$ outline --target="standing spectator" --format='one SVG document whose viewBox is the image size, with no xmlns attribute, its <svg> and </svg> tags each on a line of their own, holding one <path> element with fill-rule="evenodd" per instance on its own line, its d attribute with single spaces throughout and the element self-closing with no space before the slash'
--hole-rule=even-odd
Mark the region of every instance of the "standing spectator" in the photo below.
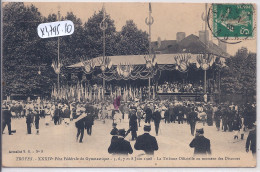
<svg viewBox="0 0 260 172">
<path fill-rule="evenodd" d="M 250 131 L 246 141 L 246 152 L 249 152 L 250 149 L 252 152 L 253 157 L 256 158 L 256 128 L 254 124 L 252 127 L 253 129 Z"/>
<path fill-rule="evenodd" d="M 77 132 L 76 141 L 78 141 L 78 137 L 80 136 L 79 144 L 80 142 L 81 144 L 84 136 L 85 121 L 84 116 L 82 119 L 81 115 L 86 115 L 84 114 L 83 114 L 85 110 L 82 106 L 80 109 L 80 115 L 79 113 L 77 118 L 81 118 L 79 120 L 75 122 L 76 128 L 77 128 Z"/>
<path fill-rule="evenodd" d="M 241 119 L 238 114 L 237 114 L 233 121 L 232 128 L 233 126 L 234 135 L 234 139 L 238 139 L 238 135 L 240 134 L 240 130 L 242 126 L 241 125 L 242 122 Z"/>
<path fill-rule="evenodd" d="M 34 114 L 35 118 L 35 122 L 34 120 L 35 124 L 36 133 L 38 136 L 39 132 L 39 127 L 40 113 L 39 115 L 40 112 L 38 108 L 36 106 L 35 108 L 35 113 Z"/>
<path fill-rule="evenodd" d="M 137 137 L 136 144 L 135 142 L 134 148 L 137 150 L 143 150 L 146 154 L 150 155 L 154 155 L 154 151 L 158 150 L 158 146 L 156 138 L 150 135 L 149 133 L 151 130 L 151 126 L 150 124 L 146 124 L 144 127 L 144 134 Z"/>
<path fill-rule="evenodd" d="M 131 114 L 129 122 L 129 125 L 132 137 L 132 140 L 136 140 L 137 136 L 137 132 L 138 128 L 137 123 L 137 118 L 135 109 L 132 109 L 130 112 Z"/>
<path fill-rule="evenodd" d="M 149 125 L 152 117 L 152 111 L 149 104 L 147 104 L 147 107 L 145 111 L 146 116 L 145 121 L 145 123 L 149 123 Z"/>
<path fill-rule="evenodd" d="M 177 113 L 176 114 L 178 118 L 178 124 L 183 124 L 184 112 L 184 107 L 180 105 L 179 104 L 176 108 Z"/>
<path fill-rule="evenodd" d="M 221 107 L 222 106 L 219 106 L 217 111 L 215 112 L 214 116 L 216 127 L 219 132 L 220 129 L 220 123 L 222 114 Z"/>
<path fill-rule="evenodd" d="M 195 108 L 193 107 L 191 111 L 191 113 L 190 111 L 187 118 L 187 122 L 190 124 L 191 134 L 193 136 L 194 136 L 194 132 L 197 119 L 198 121 L 198 115 L 196 111 L 195 113 Z"/>
<path fill-rule="evenodd" d="M 212 126 L 213 124 L 213 110 L 212 105 L 208 105 L 210 106 L 207 106 L 207 111 L 206 109 L 207 117 L 207 122 L 208 126 Z"/>
<path fill-rule="evenodd" d="M 93 113 L 95 112 L 90 110 L 89 112 L 86 108 L 87 117 L 86 115 L 85 120 L 85 127 L 87 130 L 87 134 L 90 135 L 92 134 L 92 127 L 94 124 L 94 116 Z M 89 107 L 90 109 L 94 107 Z"/>
<path fill-rule="evenodd" d="M 175 123 L 176 119 L 177 110 L 177 106 L 174 107 L 172 102 L 169 107 L 169 116 L 170 122 L 171 122 Z"/>
<path fill-rule="evenodd" d="M 229 113 L 227 108 L 226 105 L 223 109 L 222 116 L 222 129 L 225 133 L 228 127 L 228 113 Z"/>
<path fill-rule="evenodd" d="M 194 148 L 194 155 L 201 154 L 211 154 L 210 141 L 209 139 L 205 138 L 203 134 L 204 134 L 204 132 L 203 128 L 199 129 L 198 130 L 197 128 L 195 137 L 192 141 L 189 146 L 192 148 Z"/>
<path fill-rule="evenodd" d="M 108 153 L 113 154 L 120 154 L 125 155 L 132 154 L 133 152 L 133 150 L 131 146 L 130 142 L 129 142 L 124 139 L 125 135 L 125 131 L 124 129 L 120 129 L 118 132 L 118 138 L 114 140 L 112 138 L 111 143 L 108 149 Z"/>
<path fill-rule="evenodd" d="M 59 117 L 61 114 L 61 110 L 56 103 L 55 105 L 54 118 L 53 116 L 54 120 L 54 124 L 56 125 L 59 124 Z"/>
<path fill-rule="evenodd" d="M 12 135 L 11 126 L 11 119 L 12 115 L 11 112 L 5 104 L 2 108 L 2 115 L 3 113 L 2 120 L 2 131 L 3 133 L 6 126 L 7 124 L 8 128 L 8 131 L 9 135 Z"/>
<path fill-rule="evenodd" d="M 155 111 L 153 115 L 153 118 L 155 126 L 156 136 L 158 136 L 159 127 L 161 119 L 161 113 L 160 113 L 158 108 L 156 105 L 155 110 Z"/>
<path fill-rule="evenodd" d="M 169 109 L 167 109 L 164 114 L 165 125 L 167 122 L 169 124 L 170 123 L 169 116 Z"/>
<path fill-rule="evenodd" d="M 30 107 L 29 110 L 29 112 L 26 117 L 27 129 L 27 134 L 31 134 L 31 125 L 33 122 L 33 116 L 32 107 Z"/>
<path fill-rule="evenodd" d="M 137 115 L 138 125 L 140 128 L 140 124 L 142 117 L 142 113 L 143 113 L 139 105 L 137 108 Z"/>
<path fill-rule="evenodd" d="M 235 116 L 235 112 L 232 107 L 232 109 L 229 108 L 228 113 L 228 128 L 231 133 L 233 130 L 233 125 L 232 127 L 233 123 Z"/>
</svg>

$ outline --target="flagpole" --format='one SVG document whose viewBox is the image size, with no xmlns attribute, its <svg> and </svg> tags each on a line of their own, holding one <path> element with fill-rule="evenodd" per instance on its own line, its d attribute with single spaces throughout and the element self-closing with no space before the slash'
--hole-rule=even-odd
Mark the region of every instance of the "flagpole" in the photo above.
<svg viewBox="0 0 260 172">
<path fill-rule="evenodd" d="M 58 92 L 59 92 L 60 86 L 59 78 L 59 74 L 58 72 L 57 84 L 58 88 Z M 58 39 L 58 67 L 59 65 L 59 43 L 60 45 L 59 40 L 59 36 Z M 60 11 L 58 11 L 58 19 L 60 22 Z"/>
<path fill-rule="evenodd" d="M 100 27 L 103 32 L 103 63 L 105 63 L 105 31 L 107 28 L 107 24 L 105 20 L 106 19 L 106 15 L 104 3 L 102 8 L 103 14 L 103 19 L 101 23 L 100 22 Z M 103 71 L 103 99 L 104 101 L 105 93 L 105 77 L 104 72 L 106 71 Z"/>
<path fill-rule="evenodd" d="M 151 3 L 149 3 L 149 17 L 147 22 L 147 17 L 145 21 L 146 23 L 149 27 L 149 59 L 151 56 L 151 48 L 152 50 L 151 45 L 151 25 L 152 25 L 154 21 L 152 16 L 151 15 L 152 11 L 151 7 Z M 149 90 L 148 91 L 148 95 L 150 101 L 151 95 L 151 88 L 150 90 L 151 84 L 151 76 L 149 76 L 148 85 Z"/>
<path fill-rule="evenodd" d="M 205 22 L 205 36 L 204 34 L 205 38 L 205 45 L 204 58 L 206 58 L 206 54 L 207 40 L 206 35 L 207 37 L 206 31 L 207 33 L 207 20 L 203 21 Z M 207 80 L 207 77 L 206 70 L 204 70 L 204 94 L 207 94 L 207 82 L 206 84 Z M 205 5 L 205 11 L 207 17 L 207 2 Z"/>
</svg>

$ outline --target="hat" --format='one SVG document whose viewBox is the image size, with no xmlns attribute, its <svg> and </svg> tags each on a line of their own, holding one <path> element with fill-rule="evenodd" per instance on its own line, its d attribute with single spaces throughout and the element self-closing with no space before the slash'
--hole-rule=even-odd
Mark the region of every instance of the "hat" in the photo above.
<svg viewBox="0 0 260 172">
<path fill-rule="evenodd" d="M 146 131 L 150 132 L 151 130 L 151 125 L 149 124 L 145 124 L 144 127 L 144 131 Z"/>
<path fill-rule="evenodd" d="M 196 129 L 196 132 L 200 134 L 204 134 L 204 129 L 202 128 L 200 129 Z"/>
<path fill-rule="evenodd" d="M 121 136 L 125 137 L 125 131 L 126 133 L 125 129 L 122 129 L 118 130 L 118 135 Z"/>
</svg>

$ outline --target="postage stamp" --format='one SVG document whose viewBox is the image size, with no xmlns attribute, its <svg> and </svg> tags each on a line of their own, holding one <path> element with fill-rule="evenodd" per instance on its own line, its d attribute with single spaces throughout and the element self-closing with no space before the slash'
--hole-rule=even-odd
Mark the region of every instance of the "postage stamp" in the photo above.
<svg viewBox="0 0 260 172">
<path fill-rule="evenodd" d="M 255 18 L 254 13 L 254 8 L 253 4 L 213 4 L 212 7 L 213 16 L 212 22 L 213 20 L 213 32 L 215 36 L 215 37 L 219 38 L 232 39 L 250 39 L 254 38 L 255 23 L 254 22 Z"/>
</svg>

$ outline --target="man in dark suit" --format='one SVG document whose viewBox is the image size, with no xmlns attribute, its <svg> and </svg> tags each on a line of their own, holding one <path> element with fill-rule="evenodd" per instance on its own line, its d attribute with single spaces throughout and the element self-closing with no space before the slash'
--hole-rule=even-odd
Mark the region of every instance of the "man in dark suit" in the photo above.
<svg viewBox="0 0 260 172">
<path fill-rule="evenodd" d="M 219 132 L 220 129 L 220 123 L 222 115 L 221 106 L 219 106 L 217 111 L 215 112 L 214 116 L 216 127 Z"/>
<path fill-rule="evenodd" d="M 175 123 L 176 119 L 176 106 L 175 108 L 172 102 L 169 107 L 169 120 L 172 124 L 172 122 Z"/>
<path fill-rule="evenodd" d="M 86 109 L 87 116 L 85 118 L 85 127 L 87 130 L 87 134 L 90 135 L 92 134 L 92 127 L 94 123 L 94 108 L 90 106 L 89 105 L 89 109 L 90 110 Z"/>
<path fill-rule="evenodd" d="M 129 127 L 131 132 L 132 138 L 132 140 L 135 140 L 137 137 L 137 132 L 138 128 L 137 121 L 136 111 L 135 109 L 131 109 L 130 114 L 131 114 L 129 122 Z"/>
<path fill-rule="evenodd" d="M 198 115 L 196 111 L 195 113 L 195 108 L 193 107 L 191 111 L 192 112 L 189 112 L 187 117 L 187 121 L 190 125 L 191 133 L 192 136 L 194 136 L 194 132 L 196 123 L 198 120 Z"/>
<path fill-rule="evenodd" d="M 189 146 L 192 148 L 196 148 L 194 150 L 194 155 L 201 154 L 211 154 L 210 144 L 210 140 L 204 137 L 204 131 L 202 127 L 201 129 L 197 129 L 196 131 L 196 135 L 195 137 L 192 141 Z"/>
<path fill-rule="evenodd" d="M 157 106 L 155 108 L 155 112 L 153 114 L 153 118 L 155 126 L 156 136 L 158 136 L 159 127 L 161 119 L 161 112 L 160 114 L 159 110 Z"/>
<path fill-rule="evenodd" d="M 149 123 L 149 125 L 152 117 L 152 110 L 150 109 L 150 105 L 148 104 L 146 109 L 145 112 L 146 116 L 145 121 L 145 123 Z"/>
<path fill-rule="evenodd" d="M 79 143 L 83 143 L 82 142 L 84 136 L 85 122 L 85 118 L 83 118 L 79 120 L 75 123 L 77 130 L 76 142 L 77 140 L 78 142 L 78 138 L 80 134 L 80 138 Z M 82 115 L 83 115 L 83 114 L 85 110 L 82 106 L 80 109 L 80 114 L 77 115 L 79 115 L 78 118 Z"/>
<path fill-rule="evenodd" d="M 36 107 L 35 106 L 35 111 L 34 118 L 35 116 L 34 120 L 35 119 L 34 123 L 35 121 L 35 127 L 37 136 L 39 133 L 39 127 L 40 113 L 39 109 Z"/>
<path fill-rule="evenodd" d="M 178 124 L 183 124 L 184 112 L 185 112 L 184 107 L 185 106 L 177 105 L 177 106 L 175 110 L 176 114 L 178 118 Z"/>
<path fill-rule="evenodd" d="M 144 128 L 144 132 L 146 132 L 142 135 L 138 136 L 135 144 L 134 147 L 137 150 L 143 150 L 146 154 L 153 155 L 154 155 L 154 151 L 158 150 L 158 146 L 156 138 L 150 135 L 149 133 L 151 130 L 151 125 L 149 124 L 150 125 L 145 125 Z"/>
<path fill-rule="evenodd" d="M 32 107 L 30 107 L 29 110 L 29 112 L 26 117 L 27 129 L 27 134 L 31 134 L 31 125 L 33 122 L 33 117 L 34 115 L 32 111 Z"/>
<path fill-rule="evenodd" d="M 253 126 L 253 130 L 250 131 L 246 141 L 246 152 L 249 152 L 249 146 L 250 148 L 250 149 L 252 152 L 253 157 L 256 157 L 256 128 L 257 127 Z"/>
<path fill-rule="evenodd" d="M 11 119 L 12 115 L 11 112 L 5 104 L 2 108 L 3 112 L 2 110 L 3 113 L 2 124 L 3 129 L 2 127 L 2 132 L 3 132 L 7 124 L 8 128 L 8 131 L 9 135 L 12 135 L 11 126 Z"/>
<path fill-rule="evenodd" d="M 60 107 L 59 108 L 58 104 L 55 104 L 54 118 L 54 123 L 55 125 L 59 124 L 59 121 L 60 117 L 62 114 Z"/>
<path fill-rule="evenodd" d="M 120 129 L 119 131 L 118 129 L 118 138 L 113 140 L 112 138 L 111 143 L 108 149 L 108 152 L 111 154 L 120 154 L 125 155 L 132 154 L 133 152 L 133 150 L 129 141 L 124 140 L 125 135 L 125 131 L 124 129 Z"/>
</svg>

